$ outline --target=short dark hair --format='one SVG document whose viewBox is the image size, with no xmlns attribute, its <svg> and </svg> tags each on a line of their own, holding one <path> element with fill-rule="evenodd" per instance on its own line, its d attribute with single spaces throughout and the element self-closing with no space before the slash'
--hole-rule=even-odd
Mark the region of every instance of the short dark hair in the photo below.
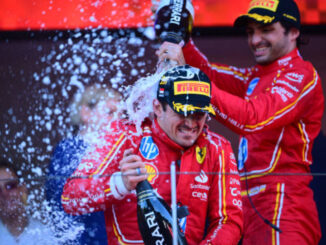
<svg viewBox="0 0 326 245">
<path fill-rule="evenodd" d="M 300 30 L 299 28 L 300 34 L 296 40 L 296 45 L 298 49 L 302 46 L 300 45 L 305 45 L 309 43 L 309 40 L 307 38 L 303 38 L 301 31 L 301 27 Z M 291 23 L 287 21 L 281 20 L 280 19 L 280 24 L 285 28 L 285 32 L 287 35 L 292 28 L 296 28 L 297 30 L 297 27 L 296 27 Z"/>
<path fill-rule="evenodd" d="M 163 111 L 166 111 L 167 107 L 168 106 L 169 106 L 167 102 L 166 101 L 158 100 L 158 101 L 161 105 L 163 109 Z M 157 118 L 156 114 L 154 112 L 154 117 Z"/>
<path fill-rule="evenodd" d="M 159 100 L 160 104 L 161 103 L 163 110 L 164 111 L 166 111 L 167 106 L 169 106 L 167 102 L 165 101 Z"/>
</svg>

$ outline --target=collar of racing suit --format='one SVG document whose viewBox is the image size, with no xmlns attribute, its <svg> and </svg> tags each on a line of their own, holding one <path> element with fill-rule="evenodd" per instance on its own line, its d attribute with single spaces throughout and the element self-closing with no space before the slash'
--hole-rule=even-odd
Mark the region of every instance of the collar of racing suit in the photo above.
<svg viewBox="0 0 326 245">
<path fill-rule="evenodd" d="M 260 71 L 267 72 L 277 69 L 279 69 L 282 67 L 286 66 L 294 59 L 298 58 L 302 59 L 301 55 L 298 49 L 296 47 L 295 49 L 291 51 L 291 52 L 276 60 L 270 64 L 266 65 L 261 65 L 257 64 L 256 66 Z"/>
</svg>

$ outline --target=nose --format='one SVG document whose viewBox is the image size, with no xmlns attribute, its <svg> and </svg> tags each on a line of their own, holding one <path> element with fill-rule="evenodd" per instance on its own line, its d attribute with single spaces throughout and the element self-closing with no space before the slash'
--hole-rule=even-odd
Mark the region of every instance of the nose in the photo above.
<svg viewBox="0 0 326 245">
<path fill-rule="evenodd" d="M 252 45 L 256 45 L 260 43 L 262 40 L 262 35 L 256 31 L 254 32 L 253 33 L 250 38 L 252 40 L 250 40 Z"/>
<path fill-rule="evenodd" d="M 185 125 L 190 128 L 192 128 L 196 127 L 197 123 L 197 122 L 194 118 L 190 117 L 186 117 L 185 120 Z"/>
</svg>

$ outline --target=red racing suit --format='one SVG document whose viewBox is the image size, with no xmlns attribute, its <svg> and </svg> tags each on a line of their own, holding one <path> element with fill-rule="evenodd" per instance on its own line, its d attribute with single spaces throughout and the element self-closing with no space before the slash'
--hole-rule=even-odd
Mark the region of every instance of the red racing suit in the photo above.
<svg viewBox="0 0 326 245">
<path fill-rule="evenodd" d="M 137 199 L 134 191 L 122 195 L 121 190 L 121 180 L 114 178 L 119 171 L 119 162 L 122 158 L 125 150 L 132 147 L 146 163 L 146 169 L 150 174 L 148 180 L 169 205 L 171 203 L 170 174 L 161 174 L 169 172 L 171 162 L 181 160 L 180 167 L 177 167 L 177 171 L 193 173 L 177 175 L 177 202 L 187 206 L 190 214 L 181 221 L 188 243 L 193 245 L 204 244 L 237 244 L 241 236 L 243 222 L 240 189 L 240 182 L 235 159 L 230 143 L 220 136 L 208 131 L 206 126 L 193 146 L 185 149 L 173 142 L 162 130 L 156 121 L 148 121 L 142 127 L 144 133 L 138 134 L 134 125 L 121 121 L 113 124 L 112 131 L 104 136 L 104 143 L 87 153 L 82 160 L 72 178 L 68 179 L 65 185 L 62 197 L 62 203 L 66 212 L 76 215 L 102 210 L 105 212 L 106 229 L 109 244 L 143 244 L 137 221 Z M 209 225 L 204 239 L 205 223 L 208 219 Z"/>
<path fill-rule="evenodd" d="M 311 63 L 304 61 L 296 49 L 285 56 L 266 66 L 258 65 L 244 69 L 218 64 L 210 64 L 195 46 L 191 40 L 183 49 L 187 64 L 197 67 L 206 73 L 214 84 L 212 92 L 212 102 L 216 115 L 216 119 L 240 135 L 238 162 L 238 167 L 241 179 L 244 217 L 244 231 L 243 244 L 292 244 L 317 244 L 321 236 L 320 227 L 316 207 L 309 184 L 312 179 L 309 166 L 312 162 L 311 150 L 315 138 L 321 129 L 321 120 L 324 108 L 324 100 L 320 78 Z M 267 225 L 258 216 L 248 199 L 248 192 L 254 205 L 264 218 L 281 229 L 281 233 Z"/>
</svg>

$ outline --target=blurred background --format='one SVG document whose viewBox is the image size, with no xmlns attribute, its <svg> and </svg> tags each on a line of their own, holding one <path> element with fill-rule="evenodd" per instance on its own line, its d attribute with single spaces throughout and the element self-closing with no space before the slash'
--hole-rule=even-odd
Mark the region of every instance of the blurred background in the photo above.
<svg viewBox="0 0 326 245">
<path fill-rule="evenodd" d="M 0 134 L 1 138 L 0 149 L 1 157 L 9 159 L 16 165 L 31 182 L 31 187 L 37 191 L 44 183 L 48 165 L 54 148 L 61 139 L 72 134 L 73 129 L 69 121 L 69 113 L 67 109 L 74 93 L 85 86 L 97 83 L 103 84 L 122 92 L 124 87 L 132 84 L 139 79 L 155 72 L 156 60 L 155 51 L 159 46 L 158 41 L 154 39 L 152 14 L 150 8 L 153 1 L 145 0 L 95 0 L 0 0 L 0 100 Z M 193 39 L 202 52 L 212 61 L 243 67 L 253 65 L 253 59 L 247 45 L 245 34 L 232 29 L 233 22 L 238 15 L 246 12 L 249 0 L 193 0 L 195 12 Z M 297 0 L 301 13 L 303 26 L 302 34 L 310 42 L 301 48 L 302 56 L 313 63 L 323 82 L 324 95 L 326 90 L 326 0 Z M 315 143 L 312 171 L 315 176 L 312 184 L 321 219 L 323 234 L 325 234 L 325 207 L 326 165 L 326 120 L 324 115 L 323 122 L 323 132 L 318 137 Z M 238 137 L 220 124 L 212 120 L 209 123 L 212 130 L 231 140 L 235 154 L 237 151 Z M 326 244 L 324 237 L 320 244 Z"/>
</svg>

